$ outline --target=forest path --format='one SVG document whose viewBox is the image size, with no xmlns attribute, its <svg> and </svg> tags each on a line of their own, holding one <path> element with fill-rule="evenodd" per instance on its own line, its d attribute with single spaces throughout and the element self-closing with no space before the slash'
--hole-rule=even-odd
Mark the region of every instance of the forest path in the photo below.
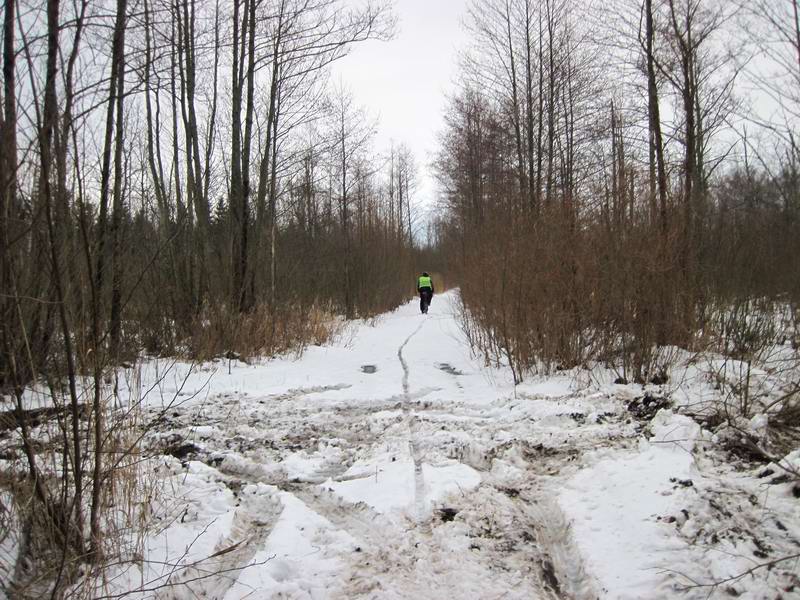
<svg viewBox="0 0 800 600">
<path fill-rule="evenodd" d="M 576 382 L 561 378 L 515 388 L 507 368 L 490 368 L 473 356 L 458 322 L 457 295 L 449 293 L 435 297 L 429 315 L 420 315 L 415 301 L 358 327 L 332 346 L 310 349 L 299 359 L 282 358 L 257 365 L 236 364 L 228 372 L 221 368 L 209 379 L 208 373 L 196 372 L 176 386 L 189 399 L 171 411 L 154 440 L 184 447 L 183 468 L 198 477 L 220 481 L 233 507 L 214 517 L 224 524 L 209 543 L 211 549 L 238 538 L 230 528 L 241 526 L 241 498 L 248 490 L 272 496 L 272 504 L 284 507 L 263 519 L 248 519 L 249 534 L 258 547 L 249 546 L 246 556 L 252 566 L 223 574 L 224 582 L 205 581 L 204 588 L 219 600 L 250 597 L 331 598 L 597 598 L 592 577 L 587 577 L 555 498 L 561 480 L 575 471 L 574 457 L 587 447 L 608 443 L 619 433 L 616 418 L 584 427 L 579 415 L 604 409 L 607 398 L 576 389 Z M 213 517 L 198 510 L 198 527 Z M 169 596 L 180 598 L 180 585 Z"/>
</svg>

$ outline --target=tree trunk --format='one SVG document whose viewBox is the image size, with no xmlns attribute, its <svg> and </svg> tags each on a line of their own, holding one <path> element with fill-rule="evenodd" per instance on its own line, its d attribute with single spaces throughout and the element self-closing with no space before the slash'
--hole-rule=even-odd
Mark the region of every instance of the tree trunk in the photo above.
<svg viewBox="0 0 800 600">
<path fill-rule="evenodd" d="M 39 134 L 40 165 L 39 192 L 44 208 L 48 234 L 52 280 L 58 305 L 58 316 L 64 347 L 70 399 L 72 432 L 73 503 L 67 502 L 62 508 L 74 511 L 75 526 L 64 531 L 66 541 L 79 556 L 84 555 L 83 526 L 83 462 L 80 438 L 80 407 L 78 401 L 77 378 L 72 339 L 72 332 L 66 305 L 58 240 L 59 236 L 53 212 L 53 194 L 51 180 L 53 134 L 57 125 L 57 66 L 59 54 L 58 41 L 60 27 L 59 18 L 60 9 L 59 0 L 47 0 L 47 56 L 43 111 Z"/>
<path fill-rule="evenodd" d="M 547 13 L 548 47 L 548 84 L 547 117 L 548 122 L 547 129 L 547 155 L 546 190 L 545 197 L 548 205 L 552 202 L 553 190 L 553 175 L 555 131 L 556 91 L 556 81 L 554 47 L 555 40 L 554 37 L 555 18 L 553 12 L 552 4 L 553 0 L 546 0 Z"/>
<path fill-rule="evenodd" d="M 525 182 L 525 164 L 523 160 L 521 128 L 520 119 L 519 100 L 516 61 L 512 38 L 511 27 L 510 2 L 506 0 L 506 13 L 505 17 L 506 25 L 506 34 L 507 50 L 509 55 L 511 75 L 512 95 L 512 109 L 513 113 L 512 117 L 515 136 L 515 144 L 516 148 L 518 176 L 520 199 L 524 198 L 526 189 Z"/>
<path fill-rule="evenodd" d="M 123 178 L 124 102 L 125 66 L 125 39 L 127 20 L 127 0 L 117 0 L 117 10 L 112 55 L 112 61 L 116 64 L 115 72 L 116 80 L 112 79 L 111 85 L 116 86 L 115 99 L 116 118 L 114 148 L 114 183 L 112 205 L 111 242 L 112 246 L 111 268 L 112 274 L 112 285 L 110 319 L 110 353 L 113 360 L 117 360 L 120 340 L 121 324 L 121 314 L 122 238 L 121 228 L 123 212 L 122 184 Z"/>
<path fill-rule="evenodd" d="M 17 125 L 16 102 L 16 71 L 15 26 L 16 0 L 4 0 L 3 38 L 3 112 L 0 121 L 0 255 L 0 288 L 7 291 L 12 289 L 11 270 L 13 264 L 10 245 L 12 224 L 17 218 L 17 148 L 16 131 Z M 0 299 L 0 340 L 6 348 L 11 348 L 16 337 L 12 331 L 12 316 L 15 304 L 3 295 Z M 5 373 L 12 366 L 5 364 L 6 357 L 13 361 L 15 350 L 5 353 L 0 362 L 0 372 Z M 0 385 L 7 382 L 0 380 Z"/>
<path fill-rule="evenodd" d="M 243 296 L 246 261 L 248 218 L 242 171 L 242 126 L 241 122 L 244 49 L 247 37 L 246 16 L 248 0 L 245 0 L 245 8 L 244 25 L 240 24 L 241 0 L 233 0 L 233 32 L 231 82 L 232 99 L 231 112 L 231 170 L 230 207 L 234 217 L 234 223 L 233 268 L 233 289 L 232 306 L 241 311 L 243 304 Z"/>
<path fill-rule="evenodd" d="M 650 180 L 651 198 L 655 197 L 654 192 L 657 187 L 659 219 L 662 235 L 667 236 L 667 186 L 662 133 L 661 130 L 660 111 L 656 78 L 654 52 L 654 28 L 652 6 L 652 0 L 645 0 L 647 73 L 648 83 L 648 111 L 650 135 Z"/>
<path fill-rule="evenodd" d="M 530 12 L 531 6 L 531 0 L 525 0 L 526 22 L 526 96 L 527 112 L 526 116 L 528 173 L 528 203 L 533 209 L 534 214 L 538 214 L 539 206 L 539 200 L 535 173 L 534 158 L 534 135 L 532 61 L 533 61 L 531 38 L 531 16 Z"/>
</svg>

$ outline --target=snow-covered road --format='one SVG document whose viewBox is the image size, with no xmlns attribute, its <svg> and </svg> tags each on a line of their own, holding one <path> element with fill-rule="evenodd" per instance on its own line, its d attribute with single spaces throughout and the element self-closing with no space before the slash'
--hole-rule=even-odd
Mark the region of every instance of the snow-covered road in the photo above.
<svg viewBox="0 0 800 600">
<path fill-rule="evenodd" d="M 142 590 L 140 597 L 237 599 L 242 598 L 656 598 L 672 596 L 676 578 L 666 570 L 691 569 L 692 553 L 667 517 L 686 504 L 687 485 L 680 485 L 698 470 L 689 447 L 668 441 L 702 439 L 699 428 L 686 418 L 662 413 L 649 444 L 640 436 L 643 425 L 626 411 L 639 387 L 614 385 L 575 371 L 514 386 L 508 369 L 487 366 L 472 354 L 457 321 L 456 295 L 436 296 L 429 315 L 421 316 L 414 301 L 369 323 L 354 324 L 331 346 L 309 348 L 299 360 L 289 357 L 252 364 L 219 362 L 198 368 L 183 364 L 147 363 L 138 376 L 156 425 L 146 442 L 161 465 L 153 485 L 153 511 L 161 525 L 146 538 L 141 566 L 124 568 L 111 588 Z"/>
</svg>

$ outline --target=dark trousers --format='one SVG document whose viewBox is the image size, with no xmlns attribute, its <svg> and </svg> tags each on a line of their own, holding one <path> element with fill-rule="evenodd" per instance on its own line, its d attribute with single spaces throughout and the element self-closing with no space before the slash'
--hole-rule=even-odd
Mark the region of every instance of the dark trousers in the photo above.
<svg viewBox="0 0 800 600">
<path fill-rule="evenodd" d="M 433 294 L 432 289 L 424 288 L 419 290 L 420 298 L 420 309 L 422 313 L 427 312 L 428 307 L 431 302 Z"/>
</svg>

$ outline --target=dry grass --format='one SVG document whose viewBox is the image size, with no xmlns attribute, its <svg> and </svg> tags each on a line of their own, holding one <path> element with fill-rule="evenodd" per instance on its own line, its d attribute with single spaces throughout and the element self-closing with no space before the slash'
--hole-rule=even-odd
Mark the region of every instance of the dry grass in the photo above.
<svg viewBox="0 0 800 600">
<path fill-rule="evenodd" d="M 235 356 L 241 358 L 264 356 L 294 352 L 300 353 L 310 345 L 323 345 L 341 329 L 341 320 L 334 315 L 330 308 L 313 305 L 309 307 L 284 307 L 274 313 L 265 305 L 260 305 L 250 312 L 242 314 L 233 313 L 225 307 L 209 309 L 202 319 L 198 319 L 188 345 L 188 353 L 193 360 L 206 360 L 221 356 Z"/>
</svg>

